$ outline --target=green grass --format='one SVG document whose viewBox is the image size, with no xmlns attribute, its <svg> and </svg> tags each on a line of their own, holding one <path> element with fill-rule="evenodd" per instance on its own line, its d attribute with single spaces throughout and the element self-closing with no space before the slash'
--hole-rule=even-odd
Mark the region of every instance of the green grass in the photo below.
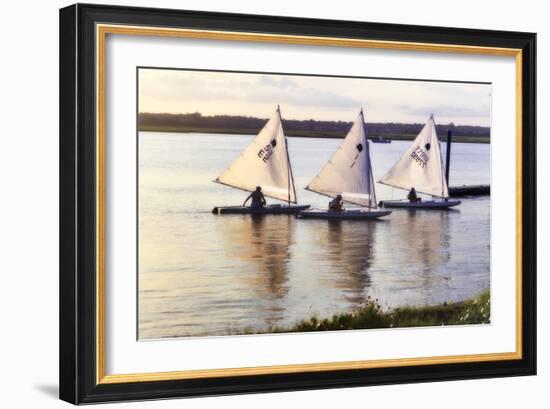
<svg viewBox="0 0 550 409">
<path fill-rule="evenodd" d="M 248 129 L 204 128 L 186 127 L 182 126 L 178 127 L 164 126 L 151 126 L 141 125 L 139 131 L 146 132 L 188 133 L 202 133 L 225 134 L 255 135 L 260 129 Z M 294 131 L 290 130 L 286 132 L 289 137 L 324 138 L 345 138 L 345 133 L 334 131 Z M 471 136 L 453 135 L 452 141 L 459 143 L 463 142 L 474 143 L 489 143 L 491 139 L 487 136 Z M 412 140 L 418 135 L 412 134 L 380 134 L 385 138 L 392 140 Z M 446 135 L 439 139 L 446 143 Z"/>
<path fill-rule="evenodd" d="M 384 310 L 376 299 L 368 299 L 364 305 L 350 312 L 334 315 L 329 318 L 319 318 L 315 316 L 303 321 L 298 322 L 294 325 L 286 328 L 280 327 L 271 328 L 264 333 L 303 332 L 385 328 L 438 326 L 447 325 L 476 324 L 490 324 L 490 290 L 486 290 L 471 299 L 455 303 L 444 303 L 439 305 L 418 307 L 407 306 Z M 252 331 L 244 331 L 243 333 L 248 334 Z"/>
</svg>

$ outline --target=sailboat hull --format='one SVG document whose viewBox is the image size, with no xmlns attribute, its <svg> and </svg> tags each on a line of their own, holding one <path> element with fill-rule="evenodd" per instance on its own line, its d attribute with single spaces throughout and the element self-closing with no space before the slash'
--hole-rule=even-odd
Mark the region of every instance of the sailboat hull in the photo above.
<svg viewBox="0 0 550 409">
<path fill-rule="evenodd" d="M 312 210 L 310 211 L 303 211 L 298 213 L 296 217 L 303 219 L 319 219 L 342 220 L 370 220 L 379 218 L 391 214 L 391 211 L 384 210 L 382 211 L 350 210 L 336 211 Z"/>
<path fill-rule="evenodd" d="M 430 210 L 447 209 L 461 204 L 461 201 L 457 200 L 427 200 L 419 202 L 410 202 L 407 200 L 394 200 L 392 201 L 382 201 L 381 206 L 385 208 L 397 208 L 412 209 L 416 210 L 423 209 Z"/>
<path fill-rule="evenodd" d="M 269 205 L 265 207 L 261 208 L 255 208 L 239 206 L 219 207 L 215 207 L 212 211 L 213 214 L 240 214 L 263 215 L 293 214 L 308 209 L 311 205 Z"/>
</svg>

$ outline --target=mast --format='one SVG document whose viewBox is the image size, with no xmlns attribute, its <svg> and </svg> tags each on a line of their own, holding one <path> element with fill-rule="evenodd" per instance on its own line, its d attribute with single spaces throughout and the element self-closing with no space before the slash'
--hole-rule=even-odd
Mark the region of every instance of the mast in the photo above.
<svg viewBox="0 0 550 409">
<path fill-rule="evenodd" d="M 294 182 L 293 177 L 290 160 L 288 148 L 288 143 L 286 133 L 284 133 L 285 137 L 285 147 L 288 165 L 287 172 L 288 177 L 287 196 L 287 203 L 290 207 L 291 189 L 291 185 L 294 186 Z M 282 117 L 279 104 L 277 106 L 277 110 L 281 123 L 281 127 L 283 127 L 283 131 L 284 131 L 284 127 L 282 125 Z"/>
<path fill-rule="evenodd" d="M 441 153 L 441 150 L 439 150 L 440 160 L 441 166 L 443 171 L 441 172 L 442 174 L 442 182 L 441 186 L 442 188 L 441 193 L 441 197 L 446 199 L 447 201 L 448 197 L 445 197 L 445 185 L 447 185 L 447 190 L 448 188 L 448 171 L 443 162 L 443 157 Z M 438 145 L 440 145 L 439 138 L 437 135 L 437 129 L 433 113 L 432 112 L 431 117 L 431 118 L 434 124 L 434 128 L 436 132 L 436 138 Z M 447 157 L 447 161 L 451 158 L 448 156 L 451 152 L 448 149 L 446 153 Z M 449 143 L 449 140 L 446 141 Z M 448 145 L 447 148 L 449 147 Z"/>
<path fill-rule="evenodd" d="M 365 159 L 367 162 L 367 168 L 369 176 L 369 182 L 371 190 L 371 195 L 371 199 L 369 199 L 369 204 L 368 208 L 376 208 L 376 198 L 374 180 L 372 170 L 372 160 L 370 154 L 370 148 L 369 141 L 367 135 L 365 122 L 364 117 L 363 106 L 360 111 L 363 126 L 364 134 L 365 146 L 367 154 L 365 155 Z M 372 206 L 373 201 L 375 206 Z M 372 198 L 374 196 L 374 200 Z"/>
<path fill-rule="evenodd" d="M 452 131 L 449 129 L 447 132 L 447 140 L 446 161 L 445 174 L 447 185 L 448 187 L 449 185 L 449 175 L 451 151 L 451 145 Z"/>
</svg>

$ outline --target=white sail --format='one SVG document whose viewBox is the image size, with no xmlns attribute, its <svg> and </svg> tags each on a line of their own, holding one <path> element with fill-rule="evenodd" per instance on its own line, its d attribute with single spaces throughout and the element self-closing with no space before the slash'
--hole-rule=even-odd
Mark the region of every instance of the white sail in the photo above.
<svg viewBox="0 0 550 409">
<path fill-rule="evenodd" d="M 248 191 L 253 191 L 260 186 L 264 195 L 273 198 L 290 202 L 296 203 L 296 194 L 289 159 L 286 139 L 283 130 L 279 107 L 275 113 L 256 137 L 215 181 L 219 183 Z"/>
<path fill-rule="evenodd" d="M 362 109 L 350 130 L 332 157 L 324 166 L 319 173 L 309 184 L 306 189 L 314 192 L 332 197 L 340 194 L 345 201 L 367 207 L 376 208 L 377 204 L 371 163 L 369 142 L 366 137 L 363 113 Z"/>
<path fill-rule="evenodd" d="M 380 183 L 408 190 L 414 187 L 417 192 L 423 193 L 438 197 L 448 198 L 449 196 L 441 154 L 440 146 L 433 117 L 432 115 L 422 130 L 409 148 L 380 181 Z"/>
</svg>

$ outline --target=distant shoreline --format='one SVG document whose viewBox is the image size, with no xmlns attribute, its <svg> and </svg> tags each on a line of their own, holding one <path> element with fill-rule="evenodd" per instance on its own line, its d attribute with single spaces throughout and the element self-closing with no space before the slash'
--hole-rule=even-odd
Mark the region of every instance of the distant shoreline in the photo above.
<svg viewBox="0 0 550 409">
<path fill-rule="evenodd" d="M 237 129 L 211 128 L 176 126 L 155 126 L 141 125 L 138 132 L 180 133 L 194 133 L 217 134 L 240 135 L 256 135 L 259 129 Z M 316 138 L 327 139 L 343 139 L 345 136 L 345 132 L 333 131 L 310 131 L 306 130 L 294 131 L 285 131 L 286 136 L 291 137 Z M 490 143 L 490 136 L 472 136 L 452 135 L 452 142 L 459 143 L 479 143 L 486 144 Z M 376 134 L 368 138 L 370 139 L 379 137 L 394 141 L 410 141 L 415 139 L 416 134 Z M 446 142 L 448 136 L 444 135 L 438 135 L 441 142 Z"/>
<path fill-rule="evenodd" d="M 267 119 L 238 115 L 222 115 L 204 116 L 199 112 L 180 114 L 140 112 L 138 116 L 138 129 L 142 131 L 174 133 L 240 134 L 255 135 L 265 126 Z M 330 138 L 343 139 L 353 124 L 350 122 L 340 121 L 282 119 L 285 135 L 291 137 L 320 138 Z M 380 137 L 391 140 L 413 140 L 424 127 L 424 123 L 370 122 L 365 123 L 367 134 L 371 139 Z M 486 126 L 463 125 L 450 123 L 448 124 L 437 124 L 436 128 L 441 141 L 446 141 L 448 130 L 452 131 L 454 142 L 489 143 L 490 139 L 490 127 Z"/>
</svg>

